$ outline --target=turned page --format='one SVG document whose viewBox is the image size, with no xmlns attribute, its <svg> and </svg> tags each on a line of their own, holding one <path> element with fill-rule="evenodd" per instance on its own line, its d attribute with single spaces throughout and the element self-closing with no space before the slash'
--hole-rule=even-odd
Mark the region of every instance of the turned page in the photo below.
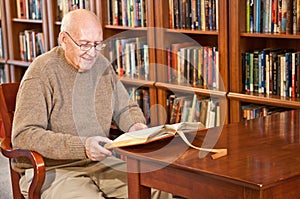
<svg viewBox="0 0 300 199">
<path fill-rule="evenodd" d="M 169 124 L 163 125 L 149 128 L 131 132 L 125 133 L 121 135 L 112 142 L 105 145 L 105 148 L 109 149 L 117 147 L 132 146 L 130 145 L 144 144 L 157 140 L 173 136 L 177 133 L 178 130 L 194 130 L 203 129 L 204 127 L 201 123 L 197 122 L 181 122 L 183 123 Z"/>
</svg>

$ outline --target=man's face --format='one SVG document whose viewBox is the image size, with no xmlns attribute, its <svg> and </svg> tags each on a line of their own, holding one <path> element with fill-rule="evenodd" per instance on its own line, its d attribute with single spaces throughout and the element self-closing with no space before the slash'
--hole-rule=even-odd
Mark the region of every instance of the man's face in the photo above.
<svg viewBox="0 0 300 199">
<path fill-rule="evenodd" d="M 63 32 L 64 36 L 63 35 L 64 43 L 65 55 L 67 60 L 74 68 L 78 69 L 79 72 L 83 72 L 91 69 L 96 60 L 97 56 L 99 55 L 100 51 L 96 49 L 100 47 L 102 39 L 102 33 L 101 28 L 93 26 L 88 26 L 77 31 L 67 32 Z"/>
</svg>

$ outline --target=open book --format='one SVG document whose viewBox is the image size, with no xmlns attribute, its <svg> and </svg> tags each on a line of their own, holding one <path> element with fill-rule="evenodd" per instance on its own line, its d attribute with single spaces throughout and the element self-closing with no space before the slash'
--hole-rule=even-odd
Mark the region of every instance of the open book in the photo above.
<svg viewBox="0 0 300 199">
<path fill-rule="evenodd" d="M 113 149 L 111 148 L 130 146 L 134 145 L 145 144 L 158 140 L 163 139 L 174 136 L 177 134 L 181 137 L 186 144 L 195 149 L 205 151 L 216 153 L 216 154 L 212 155 L 213 160 L 214 159 L 227 155 L 227 149 L 214 149 L 200 148 L 192 145 L 188 140 L 182 131 L 191 130 L 197 130 L 206 128 L 202 123 L 198 122 L 181 122 L 183 123 L 169 124 L 163 125 L 131 132 L 125 133 L 116 138 L 113 142 L 105 144 L 104 147 L 108 149 Z"/>
</svg>

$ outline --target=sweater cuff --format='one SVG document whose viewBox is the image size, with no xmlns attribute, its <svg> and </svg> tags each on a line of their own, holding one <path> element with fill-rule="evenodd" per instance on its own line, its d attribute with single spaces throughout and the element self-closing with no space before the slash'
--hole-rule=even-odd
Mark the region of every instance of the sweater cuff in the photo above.
<svg viewBox="0 0 300 199">
<path fill-rule="evenodd" d="M 84 137 L 80 137 L 76 142 L 74 139 L 74 142 L 70 143 L 72 151 L 71 149 L 70 154 L 73 158 L 74 156 L 74 159 L 85 159 L 87 158 L 86 153 L 85 146 L 86 138 Z"/>
</svg>

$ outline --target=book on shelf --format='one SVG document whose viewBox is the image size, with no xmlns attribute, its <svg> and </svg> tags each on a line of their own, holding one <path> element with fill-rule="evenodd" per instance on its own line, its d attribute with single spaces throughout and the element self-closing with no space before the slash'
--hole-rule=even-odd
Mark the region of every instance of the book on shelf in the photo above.
<svg viewBox="0 0 300 199">
<path fill-rule="evenodd" d="M 19 42 L 20 50 L 19 48 L 20 54 L 21 61 L 22 60 L 27 61 L 31 61 L 36 57 L 41 54 L 44 53 L 44 40 L 43 33 L 36 30 L 30 29 L 32 30 L 24 30 L 23 32 L 19 32 Z"/>
<path fill-rule="evenodd" d="M 6 83 L 6 78 L 5 69 L 3 68 L 5 68 L 3 64 L 1 62 L 0 65 L 0 83 Z"/>
<path fill-rule="evenodd" d="M 246 16 L 246 32 L 269 33 L 292 34 L 297 34 L 300 30 L 299 26 L 300 22 L 299 18 L 300 14 L 300 1 L 298 0 L 247 0 L 245 8 Z"/>
<path fill-rule="evenodd" d="M 242 112 L 242 118 L 243 120 L 247 120 L 254 119 L 267 116 L 273 114 L 285 111 L 290 110 L 290 109 L 278 107 L 269 106 L 256 104 L 246 104 L 241 106 Z"/>
<path fill-rule="evenodd" d="M 169 18 L 169 27 L 175 29 L 184 29 L 201 30 L 205 31 L 206 30 L 217 30 L 218 24 L 218 0 L 168 0 L 169 12 L 168 14 Z"/>
<path fill-rule="evenodd" d="M 110 39 L 109 43 L 108 56 L 114 68 L 116 73 L 120 76 L 126 75 L 128 77 L 133 77 L 147 80 L 149 77 L 149 62 L 148 47 L 145 35 L 138 37 L 126 37 L 114 38 Z"/>
<path fill-rule="evenodd" d="M 243 61 L 242 66 L 243 70 L 242 71 L 243 87 L 245 91 L 258 93 L 270 95 L 270 94 L 285 97 L 289 97 L 293 98 L 299 95 L 299 78 L 300 69 L 299 60 L 300 52 L 295 49 L 271 49 L 267 49 L 255 50 L 252 52 L 246 52 L 242 54 Z M 252 83 L 253 81 L 253 90 L 252 87 Z"/>
<path fill-rule="evenodd" d="M 77 9 L 90 9 L 90 0 L 78 0 L 74 1 L 68 0 L 57 0 L 57 9 L 56 20 L 60 21 L 63 17 L 66 14 L 70 11 Z"/>
<path fill-rule="evenodd" d="M 192 42 L 183 42 L 181 43 L 177 43 L 171 44 L 172 56 L 171 71 L 172 76 L 178 77 L 178 72 L 180 64 L 178 60 L 180 60 L 179 53 L 180 49 L 185 47 L 192 46 L 195 44 Z M 177 77 L 175 81 L 177 82 Z"/>
<path fill-rule="evenodd" d="M 42 11 L 41 0 L 16 0 L 17 13 L 17 17 L 21 19 L 31 19 L 38 20 L 42 19 Z"/>
<path fill-rule="evenodd" d="M 196 45 L 192 42 L 183 42 L 181 43 L 173 43 L 170 47 L 166 49 L 166 53 L 168 66 L 168 71 L 167 75 L 168 82 L 172 83 L 185 84 L 189 84 L 193 86 L 201 86 L 205 88 L 219 88 L 219 55 L 217 47 L 203 46 Z"/>
<path fill-rule="evenodd" d="M 214 127 L 220 124 L 220 104 L 218 99 L 210 98 L 202 96 L 199 96 L 196 94 L 193 95 L 177 96 L 173 94 L 170 94 L 167 100 L 167 107 L 168 115 L 167 113 L 168 123 L 171 124 L 182 122 L 199 122 L 208 128 Z"/>
<path fill-rule="evenodd" d="M 184 98 L 186 97 L 176 97 L 173 102 L 172 109 L 170 115 L 170 124 L 172 124 L 180 122 L 182 113 L 182 107 L 184 102 Z"/>
<path fill-rule="evenodd" d="M 4 58 L 4 49 L 3 40 L 2 27 L 0 27 L 0 58 Z"/>
<path fill-rule="evenodd" d="M 128 87 L 127 90 L 129 94 L 131 99 L 137 103 L 142 110 L 144 114 L 145 119 L 147 124 L 150 124 L 150 101 L 149 88 L 145 87 L 138 88 L 136 87 Z"/>
<path fill-rule="evenodd" d="M 146 17 L 147 15 L 146 3 L 145 0 L 107 0 L 107 5 L 108 13 L 107 11 L 109 25 L 114 25 L 132 27 L 146 27 L 147 23 Z"/>
</svg>

